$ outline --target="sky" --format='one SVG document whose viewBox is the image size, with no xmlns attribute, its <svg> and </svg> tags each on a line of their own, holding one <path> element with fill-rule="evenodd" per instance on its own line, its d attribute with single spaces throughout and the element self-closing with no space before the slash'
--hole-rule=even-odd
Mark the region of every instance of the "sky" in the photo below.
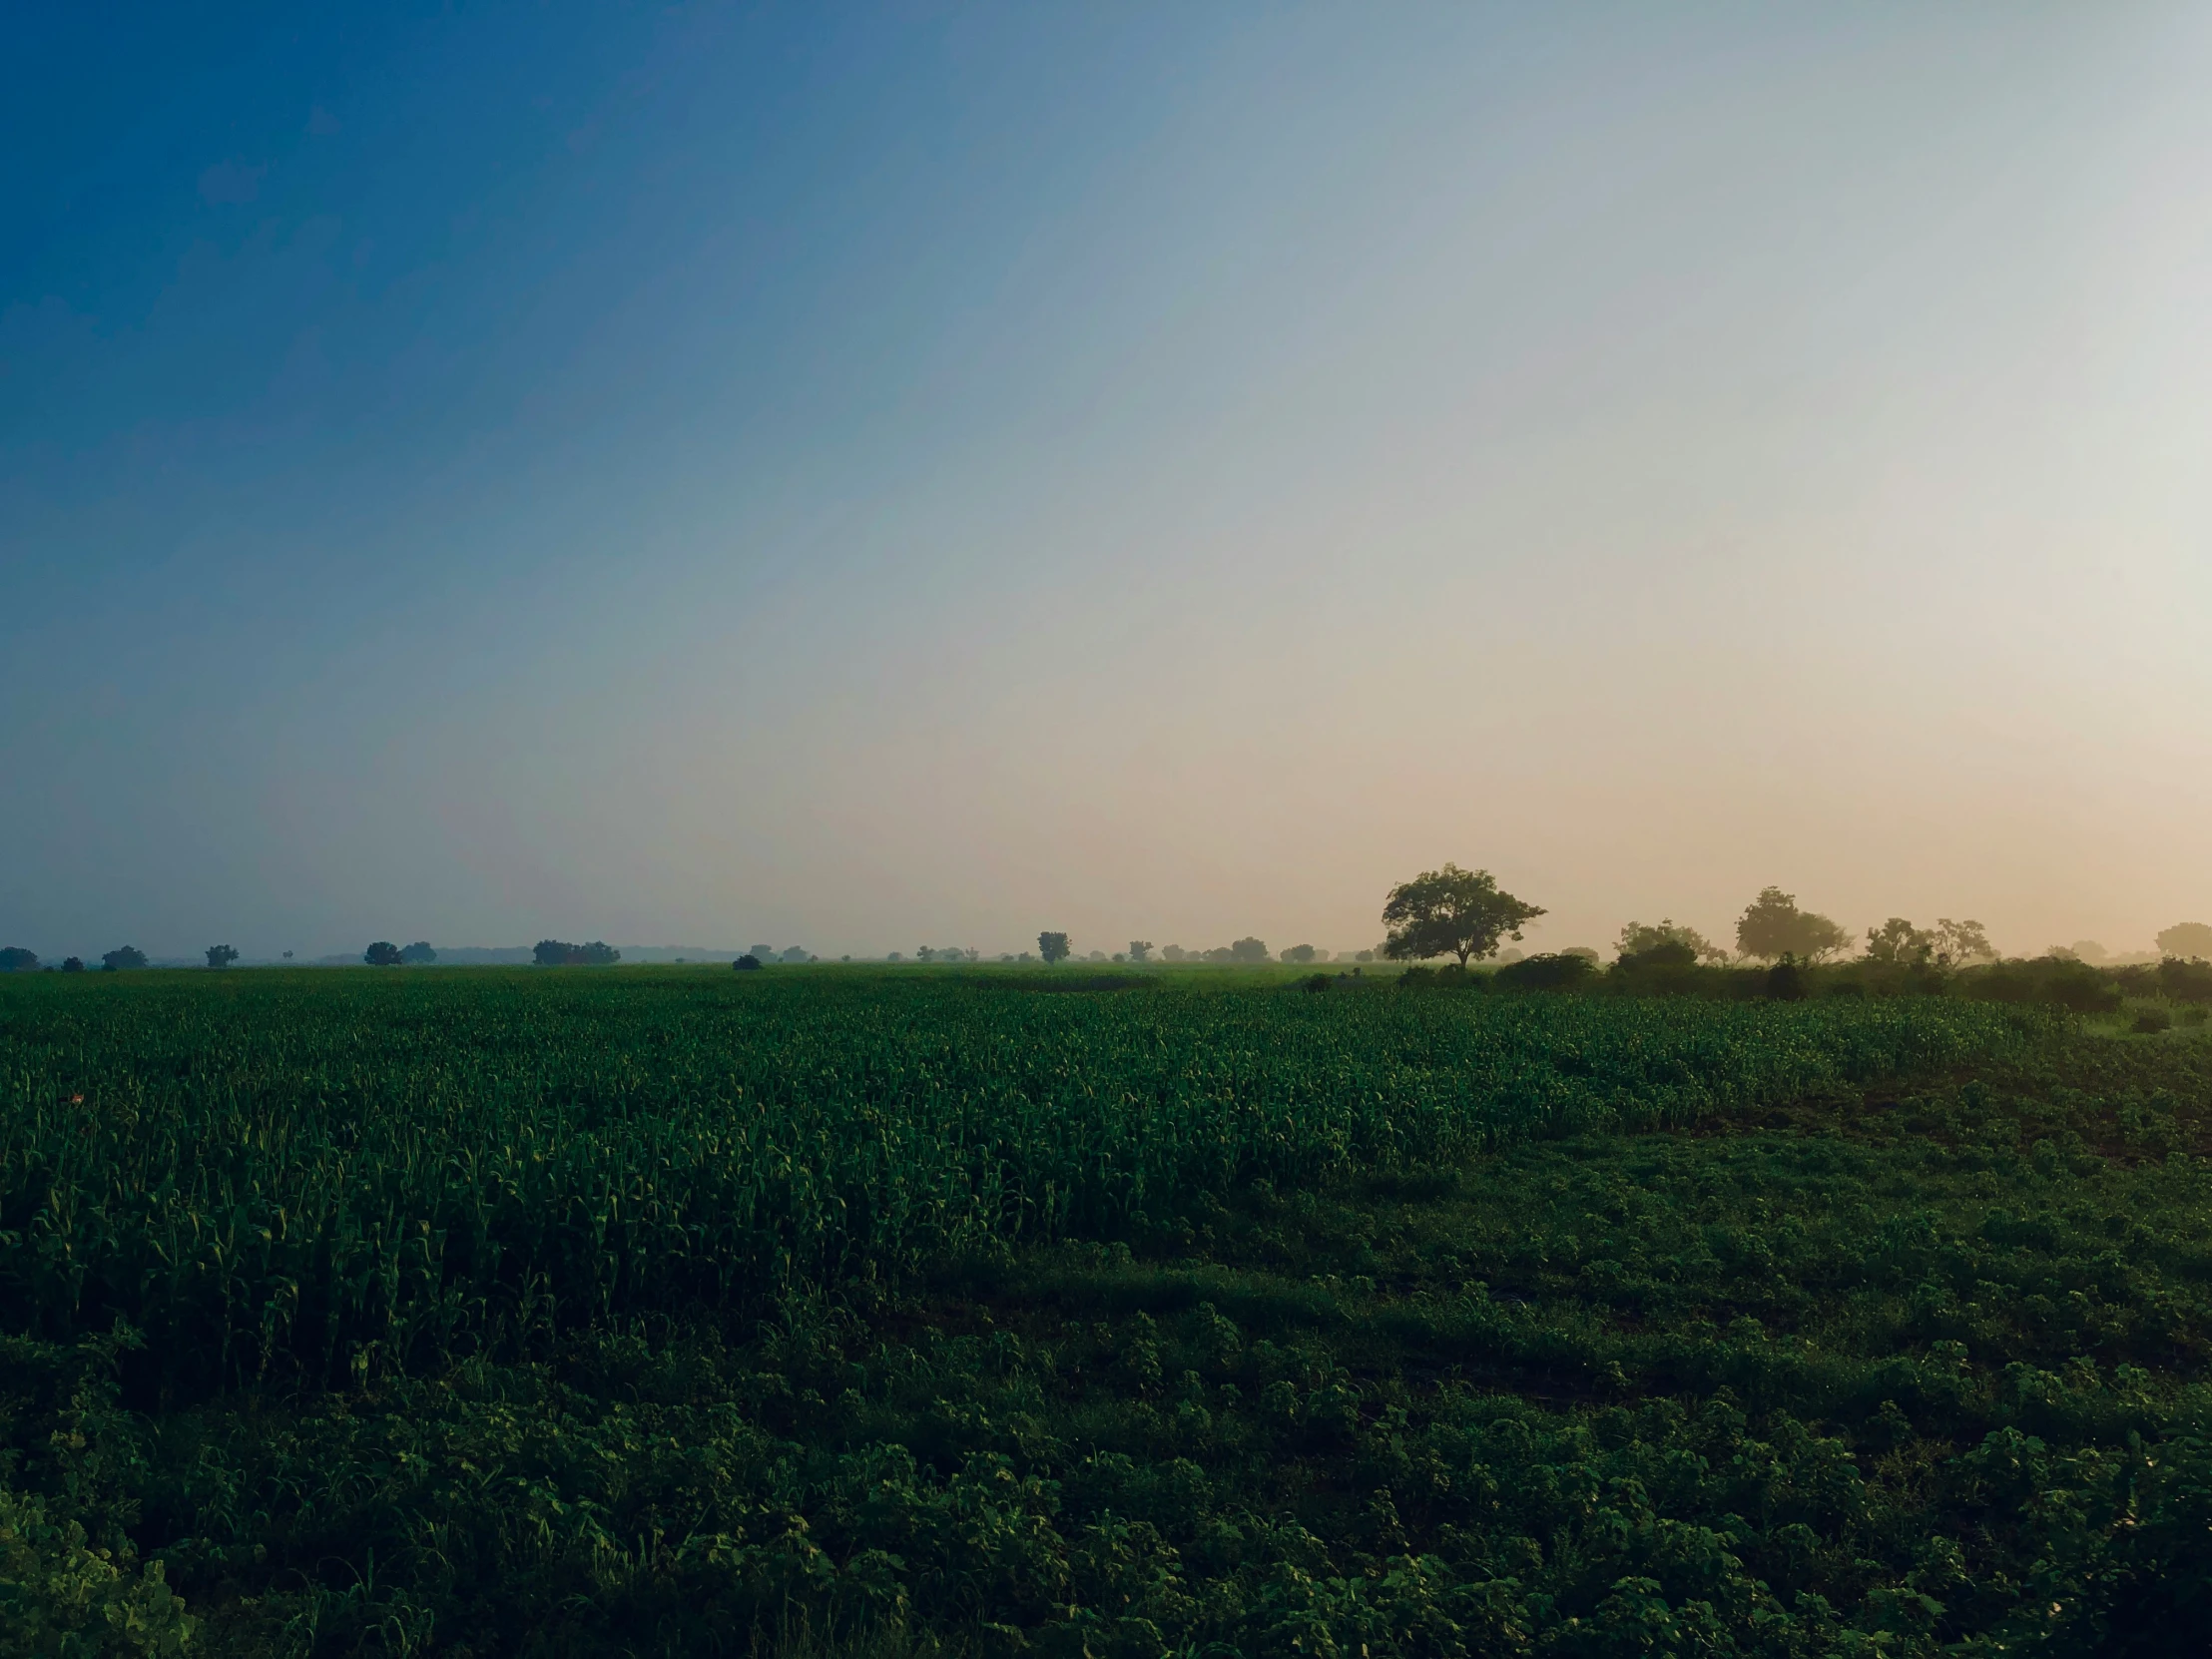
<svg viewBox="0 0 2212 1659">
<path fill-rule="evenodd" d="M 367 940 L 797 942 L 824 954 L 1074 942 L 1371 946 L 1391 884 L 1451 859 L 1548 908 L 1523 947 L 1605 946 L 1626 920 L 1671 917 L 1719 935 L 1769 882 L 1848 924 L 1975 916 L 2013 953 L 2086 937 L 2123 951 L 2212 908 L 2212 7 L 1990 4 L 44 7 L 12 20 L 0 132 L 0 942 L 60 953 L 356 950 Z"/>
</svg>

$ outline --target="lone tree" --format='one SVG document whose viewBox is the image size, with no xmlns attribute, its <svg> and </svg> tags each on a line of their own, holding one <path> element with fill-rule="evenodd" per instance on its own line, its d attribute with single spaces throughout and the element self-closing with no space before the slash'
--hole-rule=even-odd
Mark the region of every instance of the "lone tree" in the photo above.
<svg viewBox="0 0 2212 1659">
<path fill-rule="evenodd" d="M 1934 930 L 1937 961 L 1946 966 L 1980 960 L 1994 960 L 1996 953 L 1982 924 L 1973 919 L 1957 920 L 1939 918 Z"/>
<path fill-rule="evenodd" d="M 1271 954 L 1263 941 L 1252 935 L 1234 941 L 1229 948 L 1231 960 L 1242 963 L 1260 963 L 1271 960 Z"/>
<path fill-rule="evenodd" d="M 1844 950 L 1850 941 L 1847 931 L 1827 916 L 1799 909 L 1794 897 L 1774 885 L 1764 888 L 1740 918 L 1737 928 L 1737 944 L 1742 955 L 1772 962 L 1789 955 L 1805 962 L 1820 962 Z"/>
<path fill-rule="evenodd" d="M 136 947 L 126 945 L 105 953 L 102 958 L 103 970 L 112 972 L 147 968 L 148 960 L 144 953 Z"/>
<path fill-rule="evenodd" d="M 240 952 L 228 943 L 207 947 L 206 954 L 207 966 L 212 969 L 224 969 L 239 958 Z"/>
<path fill-rule="evenodd" d="M 1285 962 L 1302 964 L 1312 962 L 1315 958 L 1318 950 L 1310 944 L 1302 943 L 1285 949 L 1282 954 L 1282 958 Z"/>
<path fill-rule="evenodd" d="M 2201 922 L 2183 922 L 2163 930 L 2156 935 L 2156 941 L 2162 956 L 2183 959 L 2212 959 L 2212 924 Z"/>
<path fill-rule="evenodd" d="M 400 948 L 399 957 L 401 964 L 414 964 L 427 965 L 435 962 L 437 953 L 427 941 L 417 941 Z"/>
<path fill-rule="evenodd" d="M 1388 959 L 1402 960 L 1454 955 L 1462 968 L 1470 958 L 1486 958 L 1495 951 L 1502 936 L 1520 940 L 1525 923 L 1547 912 L 1501 890 L 1486 870 L 1468 871 L 1448 862 L 1391 889 L 1381 916 L 1389 930 L 1382 952 Z"/>
<path fill-rule="evenodd" d="M 1150 959 L 1150 953 L 1154 947 L 1150 941 L 1132 940 L 1128 947 L 1128 960 L 1133 963 L 1147 963 Z"/>
<path fill-rule="evenodd" d="M 1038 937 L 1038 952 L 1046 964 L 1055 964 L 1069 956 L 1070 950 L 1069 938 L 1065 932 L 1053 931 L 1041 931 Z"/>
<path fill-rule="evenodd" d="M 12 946 L 0 949 L 0 972 L 31 972 L 39 969 L 40 961 L 36 953 L 25 947 Z"/>
<path fill-rule="evenodd" d="M 404 959 L 403 952 L 393 942 L 380 940 L 370 944 L 364 952 L 364 962 L 368 965 L 380 967 L 399 966 Z"/>
</svg>

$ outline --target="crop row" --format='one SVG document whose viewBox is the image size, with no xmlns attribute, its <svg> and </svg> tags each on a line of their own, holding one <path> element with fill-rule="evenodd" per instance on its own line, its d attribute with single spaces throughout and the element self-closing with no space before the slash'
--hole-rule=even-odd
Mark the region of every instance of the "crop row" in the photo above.
<svg viewBox="0 0 2212 1659">
<path fill-rule="evenodd" d="M 148 1335 L 164 1382 L 195 1389 L 287 1373 L 321 1381 L 529 1344 L 541 1334 L 902 1272 L 921 1259 L 1035 1240 L 1104 1235 L 1241 1183 L 1308 1183 L 1345 1171 L 1446 1160 L 1512 1139 L 1597 1128 L 1669 1126 L 1884 1075 L 1927 1070 L 2025 1045 L 2042 1026 L 2027 1013 L 1947 1001 L 1731 1005 L 1528 997 L 1441 999 L 1366 989 L 1320 996 L 1149 988 L 1074 995 L 1031 994 L 1024 975 L 561 978 L 494 972 L 398 981 L 341 974 L 34 981 L 0 990 L 0 1322 L 57 1341 L 126 1320 Z"/>
</svg>

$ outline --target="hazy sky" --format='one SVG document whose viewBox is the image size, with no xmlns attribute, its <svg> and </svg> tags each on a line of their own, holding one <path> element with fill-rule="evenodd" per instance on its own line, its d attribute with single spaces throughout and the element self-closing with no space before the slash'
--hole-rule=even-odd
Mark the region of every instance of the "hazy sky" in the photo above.
<svg viewBox="0 0 2212 1659">
<path fill-rule="evenodd" d="M 1606 943 L 1624 920 L 1672 915 L 1718 933 L 1767 881 L 1848 923 L 1975 915 L 2012 951 L 2088 935 L 2123 950 L 2212 902 L 2212 6 L 1989 5 L 413 8 L 20 8 L 0 86 L 0 941 L 57 952 L 357 949 L 365 939 L 803 942 L 824 953 L 1033 940 L 1371 944 L 1391 882 L 1452 858 L 1551 908 L 1529 947 Z"/>
</svg>

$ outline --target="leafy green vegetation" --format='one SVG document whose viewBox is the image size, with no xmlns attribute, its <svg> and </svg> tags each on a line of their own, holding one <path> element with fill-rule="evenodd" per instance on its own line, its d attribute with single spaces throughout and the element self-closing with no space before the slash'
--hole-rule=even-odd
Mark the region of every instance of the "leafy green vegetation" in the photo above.
<svg viewBox="0 0 2212 1659">
<path fill-rule="evenodd" d="M 2212 1048 L 2192 1029 L 2107 1037 L 2030 1008 L 1944 997 L 1725 1001 L 1604 995 L 1423 995 L 1351 980 L 1000 973 L 722 972 L 37 976 L 0 987 L 0 1603 L 72 1652 L 357 1653 L 1834 1654 L 2174 1652 L 2193 1641 L 2212 1574 L 2212 1456 L 2204 1363 L 2212 1319 Z"/>
</svg>

